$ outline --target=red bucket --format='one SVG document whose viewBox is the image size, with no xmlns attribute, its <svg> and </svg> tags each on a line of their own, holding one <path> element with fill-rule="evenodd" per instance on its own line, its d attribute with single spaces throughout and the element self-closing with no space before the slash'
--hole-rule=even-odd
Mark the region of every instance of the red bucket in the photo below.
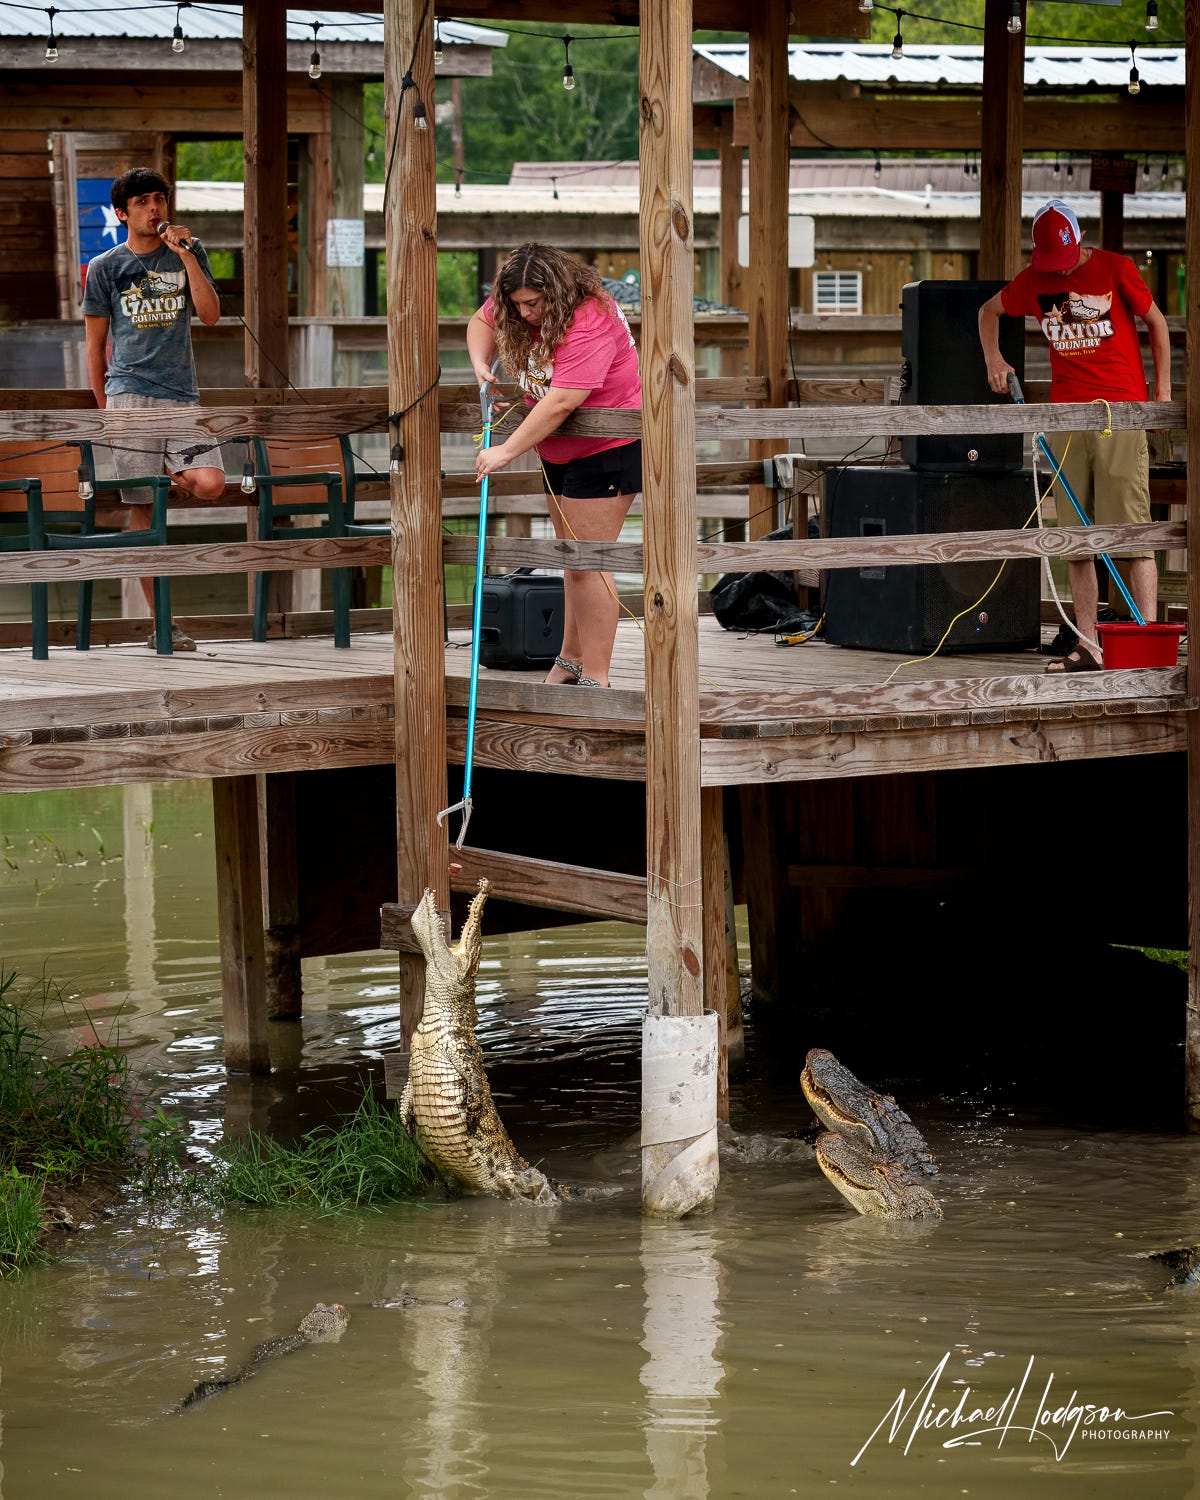
<svg viewBox="0 0 1200 1500">
<path fill-rule="evenodd" d="M 1140 625 L 1132 623 L 1097 624 L 1096 629 L 1102 649 L 1103 666 L 1105 670 L 1139 668 L 1169 667 L 1177 665 L 1179 642 L 1187 627 L 1179 624 L 1151 623 Z"/>
</svg>

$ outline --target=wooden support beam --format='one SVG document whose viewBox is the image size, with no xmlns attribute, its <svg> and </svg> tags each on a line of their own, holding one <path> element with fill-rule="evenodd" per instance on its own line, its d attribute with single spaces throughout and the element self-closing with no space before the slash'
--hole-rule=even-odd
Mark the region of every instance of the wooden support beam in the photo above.
<svg viewBox="0 0 1200 1500">
<path fill-rule="evenodd" d="M 256 776 L 248 775 L 213 778 L 214 828 L 217 869 L 217 900 L 226 1069 L 232 1072 L 269 1073 L 270 1065 L 268 1045 L 263 934 L 263 912 Z"/>
<path fill-rule="evenodd" d="M 647 1064 L 646 1041 L 666 1019 L 700 1023 L 678 1029 L 694 1034 L 696 1047 L 703 1049 L 704 969 L 698 719 L 698 611 L 695 491 L 695 365 L 693 332 L 692 119 L 690 99 L 692 0 L 643 0 L 640 15 L 640 225 L 643 308 L 641 340 L 644 456 L 644 590 L 647 835 L 647 934 L 648 1006 L 643 1038 L 642 1202 L 644 1211 L 674 1218 L 712 1205 L 716 1194 L 715 1092 L 710 1120 L 702 1107 L 680 1121 L 649 1123 L 647 1088 L 654 1089 L 653 1063 Z"/>
<path fill-rule="evenodd" d="M 294 771 L 257 776 L 258 810 L 263 889 L 264 985 L 266 1012 L 271 1020 L 298 1020 L 302 1012 L 295 779 Z"/>
<path fill-rule="evenodd" d="M 288 383 L 288 338 L 287 275 L 288 259 L 286 13 L 284 0 L 260 0 L 243 11 L 243 94 L 245 171 L 243 244 L 245 271 L 245 368 L 247 385 L 280 388 Z"/>
<path fill-rule="evenodd" d="M 720 1120 L 729 1122 L 729 1064 L 727 1039 L 733 1018 L 729 1012 L 726 982 L 726 852 L 723 812 L 723 792 L 718 787 L 701 790 L 702 884 L 705 1006 L 719 1017 L 718 1043 L 717 1115 Z"/>
<path fill-rule="evenodd" d="M 749 53 L 751 134 L 749 144 L 749 266 L 743 274 L 749 318 L 749 374 L 767 380 L 766 406 L 775 408 L 787 406 L 788 272 L 786 257 L 780 254 L 780 236 L 786 232 L 789 198 L 787 7 L 773 0 L 754 0 L 750 12 Z M 750 485 L 749 536 L 762 537 L 775 528 L 774 493 L 759 483 Z M 750 443 L 750 459 L 764 460 L 784 448 L 780 441 L 755 440 Z"/>
<path fill-rule="evenodd" d="M 440 460 L 436 249 L 435 131 L 415 129 L 414 105 L 419 98 L 431 109 L 434 99 L 433 30 L 428 7 L 413 0 L 385 0 L 385 88 L 390 198 L 385 205 L 387 268 L 389 410 L 398 414 L 390 439 L 403 445 L 402 473 L 392 475 L 393 578 L 398 902 L 416 904 L 426 887 L 434 891 L 439 908 L 449 906 L 448 832 L 435 815 L 448 804 L 445 752 L 446 724 L 443 642 L 443 584 L 439 486 Z M 400 958 L 402 1047 L 408 1046 L 423 1007 L 423 967 L 417 960 Z"/>
<path fill-rule="evenodd" d="M 1200 713 L 1193 711 L 1187 715 L 1188 917 L 1188 986 L 1185 1032 L 1185 1110 L 1187 1126 L 1192 1132 L 1200 1132 Z M 1185 0 L 1186 70 L 1185 107 L 1186 170 L 1192 174 L 1200 172 L 1200 0 Z M 1200 276 L 1189 275 L 1186 284 L 1187 353 L 1185 390 L 1188 430 L 1200 433 Z M 1188 527 L 1187 556 L 1187 592 L 1189 619 L 1200 620 L 1200 524 Z M 1187 194 L 1185 225 L 1185 264 L 1200 266 L 1200 193 Z M 1187 464 L 1187 503 L 1190 516 L 1200 516 L 1200 461 Z M 1187 693 L 1194 701 L 1200 693 L 1200 650 L 1190 650 L 1187 662 Z"/>
<path fill-rule="evenodd" d="M 1008 0 L 985 0 L 984 71 L 980 165 L 980 239 L 979 274 L 982 279 L 1011 279 L 1021 266 L 1021 195 L 1023 148 L 1024 70 L 1024 28 L 1015 36 L 1007 30 L 1011 9 Z M 1021 14 L 1024 21 L 1025 4 L 1022 0 Z"/>
</svg>

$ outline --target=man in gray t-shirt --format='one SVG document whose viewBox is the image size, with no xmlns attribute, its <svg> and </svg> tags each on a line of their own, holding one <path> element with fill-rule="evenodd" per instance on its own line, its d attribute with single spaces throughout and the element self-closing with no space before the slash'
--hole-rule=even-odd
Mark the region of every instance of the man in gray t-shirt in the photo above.
<svg viewBox="0 0 1200 1500">
<path fill-rule="evenodd" d="M 193 312 L 206 326 L 217 323 L 221 311 L 206 252 L 185 227 L 168 223 L 168 185 L 160 175 L 148 168 L 134 168 L 114 181 L 110 197 L 117 216 L 127 227 L 127 241 L 95 258 L 88 267 L 83 300 L 89 384 L 100 409 L 198 409 L 198 393 L 189 322 Z M 116 476 L 125 479 L 159 474 L 165 466 L 176 485 L 200 499 L 217 499 L 226 484 L 220 449 L 204 440 L 174 438 L 167 435 L 126 441 L 112 447 Z M 152 520 L 148 489 L 121 491 L 128 508 L 126 530 L 146 530 Z M 175 626 L 173 634 L 174 650 L 194 649 L 194 643 Z M 148 603 L 153 611 L 152 579 L 141 580 Z"/>
</svg>

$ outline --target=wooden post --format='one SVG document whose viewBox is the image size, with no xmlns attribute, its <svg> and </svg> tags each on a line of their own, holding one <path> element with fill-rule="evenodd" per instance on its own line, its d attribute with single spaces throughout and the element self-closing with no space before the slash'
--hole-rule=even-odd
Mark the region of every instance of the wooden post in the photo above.
<svg viewBox="0 0 1200 1500">
<path fill-rule="evenodd" d="M 274 1020 L 300 1019 L 302 1008 L 296 821 L 295 772 L 281 772 L 257 776 L 264 919 L 264 988 L 267 1016 Z"/>
<path fill-rule="evenodd" d="M 750 263 L 744 274 L 749 314 L 749 375 L 767 379 L 766 407 L 786 407 L 788 400 L 787 354 L 789 333 L 788 268 L 779 246 L 786 241 L 790 150 L 789 139 L 787 50 L 788 6 L 780 0 L 753 0 L 749 38 L 750 108 L 749 187 L 749 229 Z M 776 527 L 775 492 L 758 482 L 750 486 L 749 536 L 753 541 Z M 751 459 L 765 459 L 785 449 L 785 442 L 757 440 L 748 445 Z"/>
<path fill-rule="evenodd" d="M 361 80 L 335 82 L 332 89 L 333 104 L 330 125 L 330 218 L 348 223 L 364 219 L 363 197 L 365 170 L 364 134 L 362 121 L 363 93 Z M 364 311 L 364 264 L 326 266 L 325 248 L 322 244 L 321 263 L 325 268 L 327 309 L 332 316 L 361 316 Z M 355 352 L 335 355 L 334 384 L 356 388 L 360 383 L 361 356 Z"/>
<path fill-rule="evenodd" d="M 981 115 L 980 190 L 980 241 L 979 274 L 981 279 L 1012 279 L 1022 264 L 1021 215 L 1024 85 L 1024 29 L 1014 36 L 1007 29 L 1011 8 L 1007 0 L 986 0 L 984 34 L 984 67 Z M 1021 11 L 1023 24 L 1026 6 L 1022 2 Z"/>
<path fill-rule="evenodd" d="M 703 937 L 705 1008 L 719 1016 L 717 1103 L 717 1118 L 729 1123 L 728 1035 L 732 1018 L 729 1013 L 726 980 L 726 867 L 723 816 L 723 789 L 717 787 L 701 789 L 701 826 L 703 901 Z"/>
<path fill-rule="evenodd" d="M 691 0 L 644 0 L 641 10 L 640 246 L 643 290 L 642 357 L 644 470 L 644 614 L 646 645 L 647 945 L 649 1001 L 643 1047 L 642 1203 L 645 1211 L 672 1218 L 713 1205 L 717 1183 L 715 1018 L 704 1017 L 698 682 L 698 588 L 696 552 L 693 285 L 691 46 Z M 647 1070 L 647 1036 L 666 1020 L 683 1024 L 657 1028 L 687 1065 L 693 1085 L 704 1065 L 703 1031 L 712 1030 L 712 1105 L 693 1096 L 694 1108 L 654 1110 L 647 1091 L 658 1086 Z"/>
<path fill-rule="evenodd" d="M 243 10 L 243 104 L 245 173 L 243 242 L 245 273 L 245 368 L 247 385 L 254 387 L 284 387 L 288 379 L 287 227 L 288 221 L 287 164 L 286 8 L 282 0 L 260 0 Z"/>
<path fill-rule="evenodd" d="M 266 1020 L 262 892 L 256 779 L 254 775 L 213 778 L 214 825 L 217 872 L 218 922 L 224 1027 L 225 1063 L 227 1070 L 266 1074 L 270 1069 Z"/>
<path fill-rule="evenodd" d="M 1200 714 L 1194 709 L 1187 714 L 1188 916 L 1189 955 L 1185 1047 L 1186 1123 L 1191 1132 L 1200 1132 Z M 1185 101 L 1185 167 L 1190 174 L 1200 170 L 1200 105 L 1197 100 L 1200 36 L 1200 0 L 1185 0 L 1186 72 Z M 1196 362 L 1200 343 L 1200 276 L 1189 274 L 1186 281 L 1186 423 L 1189 433 L 1200 433 L 1200 365 Z M 1186 472 L 1186 493 L 1189 521 L 1187 533 L 1187 587 L 1188 619 L 1200 620 L 1200 456 L 1193 455 Z M 1200 266 L 1200 194 L 1187 194 L 1185 225 L 1185 265 Z M 1200 649 L 1191 649 L 1187 659 L 1187 693 L 1193 700 L 1200 691 Z"/>
<path fill-rule="evenodd" d="M 432 9 L 409 0 L 385 0 L 385 86 L 388 160 L 394 163 L 385 213 L 390 409 L 397 415 L 390 438 L 404 449 L 400 473 L 391 478 L 397 799 L 397 901 L 414 905 L 429 885 L 441 909 L 449 906 L 448 830 L 438 825 L 435 815 L 447 805 L 445 684 L 444 676 L 438 380 L 435 161 Z M 400 955 L 402 1047 L 407 1048 L 423 1005 L 423 968 L 418 958 Z M 419 98 L 427 105 L 429 129 L 415 129 L 414 105 Z M 411 81 L 405 73 L 412 59 Z"/>
</svg>

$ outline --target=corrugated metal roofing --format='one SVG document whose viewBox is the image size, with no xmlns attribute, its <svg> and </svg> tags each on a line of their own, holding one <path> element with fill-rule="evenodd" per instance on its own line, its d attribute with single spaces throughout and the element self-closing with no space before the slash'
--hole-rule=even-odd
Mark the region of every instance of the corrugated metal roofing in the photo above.
<svg viewBox="0 0 1200 1500">
<path fill-rule="evenodd" d="M 533 212 L 576 216 L 585 214 L 638 216 L 639 198 L 636 185 L 603 188 L 559 187 L 556 199 L 550 184 L 527 182 L 519 186 L 465 185 L 457 195 L 452 184 L 436 185 L 438 214 L 521 214 Z M 817 217 L 887 219 L 922 217 L 959 220 L 978 219 L 980 210 L 979 192 L 903 191 L 863 186 L 792 189 L 789 194 L 789 212 Z M 180 181 L 176 186 L 176 199 L 181 220 L 190 212 L 239 212 L 243 207 L 243 189 L 240 183 Z M 1183 221 L 1185 209 L 1183 192 L 1156 192 L 1126 195 L 1122 210 L 1127 220 Z M 1100 193 L 1071 192 L 1068 198 L 1084 225 L 1096 225 L 1100 214 Z M 714 215 L 719 212 L 719 191 L 703 186 L 695 192 L 694 212 Z M 383 184 L 366 184 L 363 209 L 370 214 L 383 212 Z M 1044 191 L 1022 193 L 1022 217 L 1027 222 L 1050 194 Z"/>
<path fill-rule="evenodd" d="M 904 42 L 902 59 L 893 59 L 891 46 L 883 44 L 821 43 L 789 45 L 789 77 L 802 82 L 845 82 L 903 88 L 980 88 L 983 80 L 983 45 L 923 45 Z M 1126 46 L 1026 47 L 1024 77 L 1025 87 L 1051 89 L 1124 88 L 1128 85 L 1130 54 Z M 1184 86 L 1184 49 L 1180 47 L 1139 47 L 1135 53 L 1143 86 Z M 749 80 L 749 48 L 743 43 L 694 44 L 693 52 L 736 79 Z"/>
<path fill-rule="evenodd" d="M 176 20 L 176 0 L 137 5 L 136 0 L 94 0 L 88 4 L 55 5 L 54 30 L 59 37 L 170 40 Z M 294 40 L 311 39 L 313 22 L 319 23 L 319 41 L 383 43 L 383 18 L 380 13 L 287 10 L 287 35 Z M 240 40 L 242 35 L 242 7 L 214 5 L 205 2 L 180 6 L 179 20 L 187 40 Z M 0 35 L 44 38 L 48 30 L 47 7 L 0 0 Z M 507 46 L 507 33 L 454 21 L 440 21 L 442 40 L 458 45 Z"/>
</svg>

